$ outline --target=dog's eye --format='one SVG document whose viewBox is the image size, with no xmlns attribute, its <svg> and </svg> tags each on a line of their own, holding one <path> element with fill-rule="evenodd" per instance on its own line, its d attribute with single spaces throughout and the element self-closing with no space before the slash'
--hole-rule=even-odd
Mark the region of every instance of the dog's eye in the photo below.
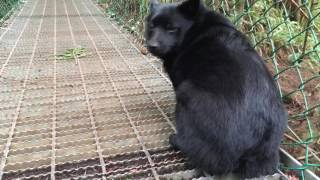
<svg viewBox="0 0 320 180">
<path fill-rule="evenodd" d="M 169 23 L 168 23 L 165 28 L 167 31 L 171 32 L 175 32 L 179 29 L 177 28 L 171 24 Z"/>
<path fill-rule="evenodd" d="M 173 25 L 171 23 L 168 23 L 168 25 L 167 23 L 165 27 L 167 30 L 174 29 Z"/>
</svg>

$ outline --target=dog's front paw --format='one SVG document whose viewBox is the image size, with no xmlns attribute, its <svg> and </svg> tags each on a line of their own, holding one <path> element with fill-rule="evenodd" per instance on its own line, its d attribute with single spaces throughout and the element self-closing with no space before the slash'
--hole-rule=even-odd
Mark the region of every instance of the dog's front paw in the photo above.
<svg viewBox="0 0 320 180">
<path fill-rule="evenodd" d="M 171 136 L 170 134 L 169 141 L 170 145 L 171 144 L 175 151 L 179 150 L 177 142 L 177 135 L 176 134 L 172 134 Z"/>
</svg>

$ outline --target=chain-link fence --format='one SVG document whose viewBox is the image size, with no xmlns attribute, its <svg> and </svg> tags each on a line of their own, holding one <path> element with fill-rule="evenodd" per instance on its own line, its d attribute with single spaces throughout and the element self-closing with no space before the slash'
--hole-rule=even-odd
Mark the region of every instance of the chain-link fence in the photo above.
<svg viewBox="0 0 320 180">
<path fill-rule="evenodd" d="M 0 0 L 0 23 L 2 19 L 8 15 L 18 2 L 20 0 Z"/>
<path fill-rule="evenodd" d="M 263 56 L 268 67 L 274 76 L 289 114 L 289 127 L 285 135 L 282 146 L 287 151 L 303 164 L 303 166 L 297 167 L 282 165 L 281 169 L 291 176 L 300 177 L 305 180 L 305 170 L 309 169 L 319 176 L 320 174 L 320 56 L 320 37 L 320 2 L 316 0 L 209 0 L 205 0 L 208 7 L 226 15 L 243 32 L 248 36 L 259 53 Z M 143 39 L 144 21 L 148 11 L 148 0 L 100 0 L 100 3 L 105 5 L 108 15 L 113 17 L 127 29 L 132 33 Z M 168 0 L 165 2 L 171 2 L 174 0 Z"/>
</svg>

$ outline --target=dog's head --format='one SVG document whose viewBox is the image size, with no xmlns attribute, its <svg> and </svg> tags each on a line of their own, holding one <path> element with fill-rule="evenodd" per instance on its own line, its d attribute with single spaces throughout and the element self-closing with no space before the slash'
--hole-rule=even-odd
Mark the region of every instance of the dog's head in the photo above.
<svg viewBox="0 0 320 180">
<path fill-rule="evenodd" d="M 187 32 L 193 25 L 201 7 L 202 7 L 202 0 L 187 0 L 181 3 L 160 4 L 157 0 L 151 0 L 150 5 L 150 13 L 147 19 L 146 30 L 145 37 L 146 35 L 146 43 L 149 51 L 156 56 L 163 58 L 178 51 L 184 39 Z"/>
</svg>

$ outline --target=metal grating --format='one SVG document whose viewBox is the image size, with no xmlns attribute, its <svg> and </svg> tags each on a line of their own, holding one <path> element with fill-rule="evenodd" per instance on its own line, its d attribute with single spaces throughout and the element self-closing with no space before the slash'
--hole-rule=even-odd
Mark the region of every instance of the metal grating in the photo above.
<svg viewBox="0 0 320 180">
<path fill-rule="evenodd" d="M 164 74 L 158 69 L 159 64 L 143 56 L 117 27 L 107 20 L 92 1 L 84 0 L 28 0 L 20 11 L 11 19 L 8 27 L 0 30 L 0 157 L 0 179 L 62 179 L 66 178 L 79 179 L 141 179 L 196 178 L 200 176 L 181 154 L 172 150 L 169 145 L 168 140 L 169 135 L 175 131 L 173 122 L 175 101 L 170 82 Z M 68 60 L 56 59 L 55 55 L 63 53 L 66 49 L 78 47 L 83 47 L 89 52 L 85 57 Z"/>
</svg>

